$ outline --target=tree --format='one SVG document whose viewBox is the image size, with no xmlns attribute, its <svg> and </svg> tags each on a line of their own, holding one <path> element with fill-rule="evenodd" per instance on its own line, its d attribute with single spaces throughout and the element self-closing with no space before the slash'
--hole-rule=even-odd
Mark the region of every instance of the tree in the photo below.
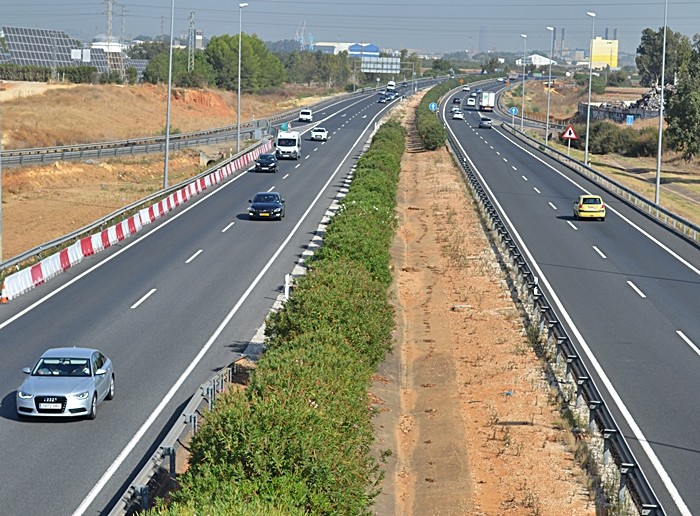
<svg viewBox="0 0 700 516">
<path fill-rule="evenodd" d="M 662 64 L 663 26 L 657 32 L 650 28 L 646 28 L 642 33 L 641 42 L 637 49 L 637 54 L 635 61 L 641 77 L 640 83 L 644 86 L 659 86 Z M 665 79 L 665 84 L 673 84 L 674 76 L 681 66 L 689 59 L 692 49 L 689 38 L 679 32 L 675 32 L 667 28 Z"/>
<path fill-rule="evenodd" d="M 433 61 L 432 69 L 439 74 L 444 74 L 449 73 L 450 69 L 453 68 L 451 62 L 443 59 L 437 59 Z"/>
<path fill-rule="evenodd" d="M 494 56 L 492 56 L 487 59 L 482 59 L 481 67 L 482 73 L 494 73 L 500 65 L 498 58 Z"/>
<path fill-rule="evenodd" d="M 668 123 L 667 133 L 671 148 L 682 153 L 683 157 L 687 162 L 700 155 L 700 34 L 696 34 L 688 60 L 681 65 L 678 74 L 678 81 L 676 90 L 670 94 L 666 103 L 665 118 Z"/>
</svg>

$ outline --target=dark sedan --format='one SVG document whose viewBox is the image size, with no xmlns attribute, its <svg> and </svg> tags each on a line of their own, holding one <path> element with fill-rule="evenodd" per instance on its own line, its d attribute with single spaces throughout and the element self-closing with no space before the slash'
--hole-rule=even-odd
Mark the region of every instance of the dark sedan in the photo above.
<svg viewBox="0 0 700 516">
<path fill-rule="evenodd" d="M 256 194 L 250 202 L 250 206 L 248 209 L 248 215 L 250 220 L 259 219 L 274 219 L 281 220 L 285 214 L 285 200 L 281 198 L 280 194 L 276 192 L 261 192 Z"/>
<path fill-rule="evenodd" d="M 261 154 L 255 161 L 255 171 L 275 172 L 277 171 L 278 161 L 274 154 Z"/>
</svg>

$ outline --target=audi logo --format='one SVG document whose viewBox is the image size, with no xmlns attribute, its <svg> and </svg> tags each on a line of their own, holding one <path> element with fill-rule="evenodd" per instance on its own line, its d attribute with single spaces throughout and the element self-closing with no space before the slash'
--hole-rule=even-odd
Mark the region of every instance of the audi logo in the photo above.
<svg viewBox="0 0 700 516">
<path fill-rule="evenodd" d="M 56 402 L 57 400 L 57 398 L 53 397 L 46 397 L 45 400 L 47 402 Z"/>
</svg>

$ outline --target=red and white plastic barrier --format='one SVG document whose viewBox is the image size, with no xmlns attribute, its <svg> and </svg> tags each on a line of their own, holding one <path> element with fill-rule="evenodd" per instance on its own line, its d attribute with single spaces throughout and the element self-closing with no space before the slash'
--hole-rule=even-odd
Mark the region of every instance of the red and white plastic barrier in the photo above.
<svg viewBox="0 0 700 516">
<path fill-rule="evenodd" d="M 191 183 L 148 208 L 141 209 L 137 214 L 98 233 L 83 238 L 66 248 L 25 269 L 19 271 L 6 277 L 2 286 L 2 300 L 11 300 L 41 284 L 80 262 L 84 258 L 106 249 L 140 231 L 142 227 L 153 222 L 181 204 L 210 187 L 221 182 L 237 170 L 250 163 L 261 154 L 270 151 L 273 145 L 271 140 L 263 145 L 215 171 Z"/>
</svg>

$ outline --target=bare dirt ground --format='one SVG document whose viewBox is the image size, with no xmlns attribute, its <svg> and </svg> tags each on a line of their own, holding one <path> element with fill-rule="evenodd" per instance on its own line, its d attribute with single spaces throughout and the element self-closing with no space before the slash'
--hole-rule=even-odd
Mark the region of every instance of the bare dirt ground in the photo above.
<svg viewBox="0 0 700 516">
<path fill-rule="evenodd" d="M 396 285 L 397 331 L 394 351 L 375 379 L 373 389 L 379 414 L 376 424 L 379 448 L 392 450 L 384 486 L 375 508 L 376 514 L 465 515 L 532 515 L 596 514 L 583 474 L 573 459 L 573 440 L 564 428 L 556 408 L 549 403 L 550 392 L 539 363 L 527 341 L 522 324 L 461 176 L 446 149 L 404 155 L 397 211 L 401 223 L 393 250 Z"/>
<path fill-rule="evenodd" d="M 146 155 L 131 159 L 79 162 L 60 162 L 42 166 L 2 167 L 2 262 L 27 250 L 71 232 L 162 188 L 164 163 L 162 155 Z M 149 85 L 125 86 L 50 85 L 41 83 L 0 82 L 0 97 L 2 120 L 3 149 L 27 148 L 65 144 L 115 140 L 158 134 L 165 127 L 166 87 Z M 171 103 L 171 126 L 184 132 L 233 124 L 236 118 L 234 93 L 209 90 L 175 90 Z M 247 121 L 317 101 L 319 91 L 291 87 L 282 94 L 261 96 L 243 95 L 241 103 L 241 119 Z M 170 153 L 169 184 L 173 185 L 202 171 L 198 151 L 187 150 Z M 230 148 L 218 149 L 226 155 Z"/>
</svg>

